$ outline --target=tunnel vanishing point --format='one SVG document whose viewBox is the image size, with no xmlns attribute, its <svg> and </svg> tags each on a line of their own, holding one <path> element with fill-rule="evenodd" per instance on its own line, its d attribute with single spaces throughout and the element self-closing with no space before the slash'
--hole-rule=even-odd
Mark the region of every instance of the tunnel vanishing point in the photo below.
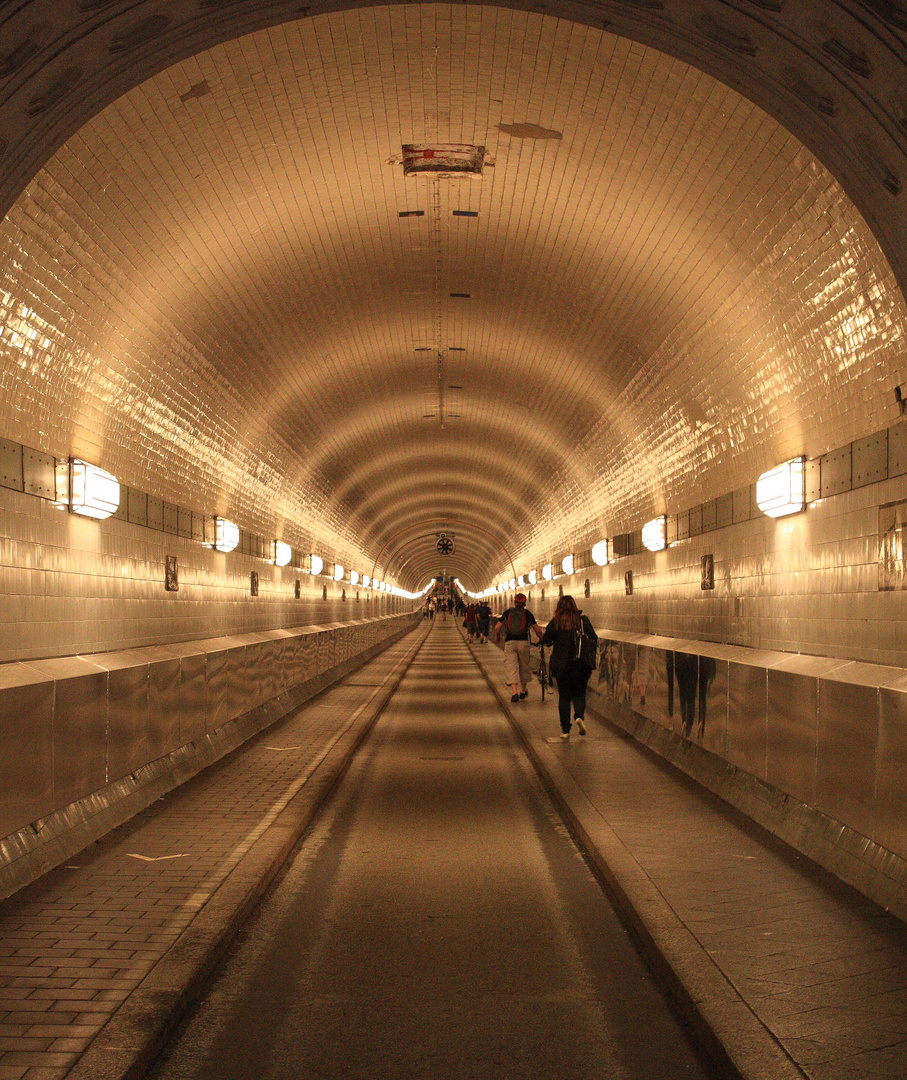
<svg viewBox="0 0 907 1080">
<path fill-rule="evenodd" d="M 598 687 L 602 710 L 664 750 L 718 768 L 750 813 L 904 917 L 907 858 L 907 421 L 907 191 L 907 7 L 899 0 L 599 0 L 593 3 L 375 4 L 227 0 L 24 0 L 3 10 L 0 37 L 0 682 L 0 875 L 7 894 L 306 696 L 341 669 L 413 626 L 423 590 L 440 574 L 500 609 L 521 587 L 543 621 L 561 592 L 576 594 L 603 638 Z M 82 462 L 117 478 L 120 493 L 103 520 L 72 512 Z M 765 514 L 758 478 L 791 461 L 797 490 L 791 515 Z"/>
</svg>

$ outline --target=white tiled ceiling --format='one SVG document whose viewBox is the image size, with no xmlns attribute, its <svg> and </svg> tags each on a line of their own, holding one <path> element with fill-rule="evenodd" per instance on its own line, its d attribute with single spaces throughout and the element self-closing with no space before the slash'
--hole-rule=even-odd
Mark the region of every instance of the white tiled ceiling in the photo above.
<svg viewBox="0 0 907 1080">
<path fill-rule="evenodd" d="M 403 585 L 418 585 L 443 568 L 480 587 L 509 566 L 507 551 L 526 568 L 575 543 L 637 526 L 655 511 L 676 511 L 749 483 L 765 468 L 794 453 L 820 453 L 892 422 L 891 387 L 903 381 L 905 302 L 871 232 L 834 179 L 792 135 L 736 92 L 680 61 L 606 31 L 506 8 L 425 4 L 362 9 L 312 17 L 239 38 L 171 68 L 123 96 L 69 140 L 22 194 L 0 229 L 2 436 L 95 459 L 132 485 L 300 544 L 317 537 L 343 560 L 387 559 Z M 480 143 L 493 161 L 480 181 L 403 178 L 400 146 L 409 142 Z M 457 535 L 457 554 L 441 567 L 433 538 L 443 527 Z"/>
</svg>

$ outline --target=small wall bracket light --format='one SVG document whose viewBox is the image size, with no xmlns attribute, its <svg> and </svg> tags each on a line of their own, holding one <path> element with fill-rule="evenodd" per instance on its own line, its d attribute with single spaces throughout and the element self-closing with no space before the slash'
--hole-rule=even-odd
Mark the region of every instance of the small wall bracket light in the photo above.
<svg viewBox="0 0 907 1080">
<path fill-rule="evenodd" d="M 358 584 L 360 580 L 360 576 L 358 572 L 354 570 L 350 570 L 350 584 L 354 585 Z"/>
<path fill-rule="evenodd" d="M 120 486 L 116 477 L 94 465 L 73 457 L 70 462 L 69 473 L 69 508 L 72 513 L 97 519 L 104 519 L 115 513 L 119 507 L 120 499 Z"/>
<path fill-rule="evenodd" d="M 275 539 L 272 543 L 272 562 L 278 566 L 285 566 L 289 564 L 292 556 L 292 549 L 289 545 L 282 541 Z"/>
<path fill-rule="evenodd" d="M 530 585 L 536 585 L 538 579 L 537 570 L 531 570 L 528 575 L 528 581 Z"/>
<path fill-rule="evenodd" d="M 343 580 L 345 573 L 345 569 L 340 563 L 335 563 L 333 569 L 333 576 L 334 580 L 339 581 Z"/>
<path fill-rule="evenodd" d="M 803 456 L 788 461 L 762 474 L 757 481 L 756 492 L 757 505 L 760 511 L 771 517 L 779 517 L 800 512 L 805 509 L 805 460 Z"/>
<path fill-rule="evenodd" d="M 562 559 L 562 569 L 565 574 L 570 575 L 574 573 L 574 554 L 569 554 Z"/>
<path fill-rule="evenodd" d="M 551 581 L 553 577 L 553 564 L 549 563 L 543 566 L 542 571 L 543 579 L 547 581 Z"/>
<path fill-rule="evenodd" d="M 642 531 L 642 543 L 649 550 L 655 552 L 663 550 L 667 547 L 667 520 L 666 515 L 661 515 L 644 524 Z"/>
<path fill-rule="evenodd" d="M 214 546 L 216 550 L 226 553 L 232 551 L 239 545 L 239 527 L 231 521 L 215 516 L 215 539 Z"/>
<path fill-rule="evenodd" d="M 608 565 L 609 561 L 609 543 L 608 539 L 604 539 L 594 544 L 591 550 L 592 559 L 595 565 L 600 566 Z"/>
<path fill-rule="evenodd" d="M 324 561 L 321 557 L 311 553 L 309 557 L 310 568 L 309 566 L 310 574 L 315 575 L 320 575 L 324 569 Z"/>
</svg>

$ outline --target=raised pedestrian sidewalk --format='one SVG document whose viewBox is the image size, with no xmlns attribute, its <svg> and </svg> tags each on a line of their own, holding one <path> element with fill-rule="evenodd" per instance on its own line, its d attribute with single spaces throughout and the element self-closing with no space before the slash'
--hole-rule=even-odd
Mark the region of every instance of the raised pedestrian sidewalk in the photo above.
<svg viewBox="0 0 907 1080">
<path fill-rule="evenodd" d="M 470 646 L 503 710 L 508 714 L 549 790 L 681 1006 L 728 1075 L 755 1080 L 784 1080 L 807 1076 L 819 1080 L 902 1080 L 907 1074 L 907 925 L 782 843 L 602 718 L 586 713 L 587 735 L 561 741 L 556 689 L 542 704 L 538 681 L 531 683 L 529 699 L 511 705 L 498 649 L 480 644 Z"/>
</svg>

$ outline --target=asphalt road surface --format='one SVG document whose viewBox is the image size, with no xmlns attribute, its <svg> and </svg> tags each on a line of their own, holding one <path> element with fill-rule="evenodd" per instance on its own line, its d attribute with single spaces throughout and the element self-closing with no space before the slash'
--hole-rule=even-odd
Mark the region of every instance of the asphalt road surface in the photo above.
<svg viewBox="0 0 907 1080">
<path fill-rule="evenodd" d="M 545 794 L 451 620 L 437 620 L 407 675 L 298 855 L 248 926 L 199 1009 L 153 1075 L 159 1080 L 680 1080 L 705 1078 L 695 1053 L 643 966 L 629 938 Z M 556 703 L 552 701 L 552 734 L 557 732 Z"/>
</svg>

